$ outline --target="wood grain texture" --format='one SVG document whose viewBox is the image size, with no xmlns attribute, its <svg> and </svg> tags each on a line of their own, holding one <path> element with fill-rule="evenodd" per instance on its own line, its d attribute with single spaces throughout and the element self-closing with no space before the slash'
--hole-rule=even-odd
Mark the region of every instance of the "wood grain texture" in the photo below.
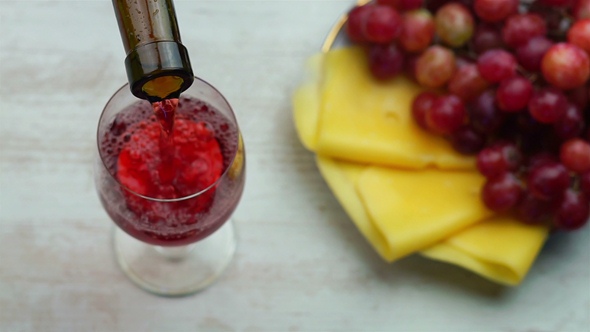
<svg viewBox="0 0 590 332">
<path fill-rule="evenodd" d="M 290 96 L 301 79 L 304 59 L 318 51 L 329 27 L 354 1 L 229 1 L 225 0 L 175 1 L 183 41 L 189 50 L 196 73 L 219 88 L 234 107 L 245 139 L 248 155 L 248 173 L 245 194 L 235 216 L 240 240 L 237 257 L 218 283 L 195 296 L 173 299 L 154 297 L 131 284 L 116 266 L 110 246 L 111 223 L 102 209 L 95 192 L 92 173 L 96 123 L 105 102 L 125 80 L 123 49 L 110 1 L 1 1 L 0 6 L 0 331 L 507 331 L 584 331 L 590 324 L 590 227 L 578 233 L 554 236 L 547 245 L 522 286 L 512 289 L 497 286 L 459 268 L 413 256 L 391 265 L 380 260 L 343 212 L 318 173 L 311 154 L 297 141 L 291 118 Z"/>
</svg>

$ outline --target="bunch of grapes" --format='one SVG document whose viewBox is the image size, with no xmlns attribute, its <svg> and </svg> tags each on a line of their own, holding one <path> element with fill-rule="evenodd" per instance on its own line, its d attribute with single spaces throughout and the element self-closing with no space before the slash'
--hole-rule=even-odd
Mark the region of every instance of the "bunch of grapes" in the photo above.
<svg viewBox="0 0 590 332">
<path fill-rule="evenodd" d="M 590 0 L 539 0 L 533 1 L 499 0 L 376 0 L 369 4 L 351 8 L 345 30 L 349 40 L 366 48 L 369 69 L 377 80 L 387 80 L 403 73 L 427 89 L 416 97 L 412 106 L 412 115 L 419 126 L 432 133 L 446 137 L 457 151 L 476 156 L 477 168 L 486 178 L 481 197 L 488 208 L 500 212 L 516 212 L 522 221 L 528 223 L 549 223 L 560 230 L 576 230 L 588 222 L 590 211 Z"/>
</svg>

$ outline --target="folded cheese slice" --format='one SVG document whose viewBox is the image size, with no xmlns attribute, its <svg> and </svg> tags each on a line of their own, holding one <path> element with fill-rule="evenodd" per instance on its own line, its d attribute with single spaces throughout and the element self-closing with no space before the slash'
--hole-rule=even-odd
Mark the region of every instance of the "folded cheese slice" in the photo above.
<svg viewBox="0 0 590 332">
<path fill-rule="evenodd" d="M 493 281 L 509 285 L 517 285 L 523 280 L 536 258 L 548 235 L 548 228 L 540 225 L 526 225 L 510 216 L 495 216 L 485 221 L 469 227 L 440 243 L 422 251 L 423 256 L 461 266 Z"/>
<path fill-rule="evenodd" d="M 475 172 L 442 171 L 434 169 L 416 171 L 365 165 L 336 160 L 318 155 L 317 161 L 320 172 L 339 201 L 359 229 L 385 260 L 392 261 L 433 245 L 462 229 L 483 219 L 492 213 L 480 202 L 479 191 L 483 178 Z"/>
<path fill-rule="evenodd" d="M 432 164 L 445 169 L 474 169 L 474 160 L 457 153 L 445 139 L 426 132 L 417 126 L 411 116 L 411 104 L 414 97 L 423 90 L 417 85 L 401 75 L 392 81 L 380 82 L 374 80 L 366 67 L 366 62 L 362 48 L 351 47 L 335 50 L 312 58 L 307 64 L 308 80 L 295 92 L 293 103 L 295 123 L 301 140 L 307 148 L 320 154 L 350 161 L 410 168 L 423 168 Z"/>
<path fill-rule="evenodd" d="M 372 166 L 365 169 L 358 179 L 356 185 L 360 197 L 373 223 L 383 234 L 392 253 L 391 259 L 397 259 L 413 253 L 441 241 L 462 229 L 484 219 L 492 214 L 481 201 L 480 190 L 485 178 L 476 171 L 445 171 L 436 169 L 408 170 Z"/>
<path fill-rule="evenodd" d="M 342 206 L 360 231 L 381 257 L 388 261 L 393 261 L 411 253 L 420 252 L 427 257 L 460 266 L 501 284 L 516 285 L 523 280 L 539 252 L 547 236 L 547 227 L 525 225 L 508 216 L 493 216 L 476 201 L 470 208 L 464 200 L 472 200 L 473 186 L 482 179 L 475 173 L 429 170 L 422 180 L 447 188 L 437 189 L 425 185 L 419 179 L 417 184 L 407 170 L 378 167 L 336 160 L 328 157 L 317 156 L 317 163 L 323 177 Z M 428 189 L 448 194 L 444 196 L 427 193 Z M 419 178 L 426 171 L 419 171 L 415 176 Z M 417 212 L 421 205 L 425 210 Z"/>
</svg>

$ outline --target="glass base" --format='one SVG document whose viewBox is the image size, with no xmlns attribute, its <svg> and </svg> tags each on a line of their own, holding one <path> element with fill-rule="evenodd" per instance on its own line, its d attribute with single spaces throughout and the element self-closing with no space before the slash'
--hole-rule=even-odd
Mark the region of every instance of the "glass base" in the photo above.
<svg viewBox="0 0 590 332">
<path fill-rule="evenodd" d="M 183 247 L 163 247 L 146 244 L 132 237 L 116 226 L 113 233 L 113 241 L 116 258 L 123 272 L 138 286 L 154 294 L 165 296 L 180 296 L 189 295 L 205 288 L 217 280 L 232 260 L 236 249 L 236 237 L 233 223 L 231 219 L 214 233 L 201 241 Z"/>
</svg>

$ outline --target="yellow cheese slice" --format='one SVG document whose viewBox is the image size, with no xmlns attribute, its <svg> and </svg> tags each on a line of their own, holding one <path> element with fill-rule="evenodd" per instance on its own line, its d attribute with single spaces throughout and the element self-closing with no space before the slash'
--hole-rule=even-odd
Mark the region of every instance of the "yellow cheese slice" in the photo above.
<svg viewBox="0 0 590 332">
<path fill-rule="evenodd" d="M 347 213 L 361 232 L 385 260 L 392 261 L 433 245 L 443 240 L 450 235 L 489 216 L 491 212 L 484 207 L 479 198 L 479 189 L 483 178 L 475 172 L 444 171 L 433 169 L 417 171 L 371 166 L 335 160 L 328 157 L 318 156 L 317 163 L 323 177 Z"/>
<path fill-rule="evenodd" d="M 411 104 L 415 96 L 423 90 L 417 85 L 401 75 L 394 79 L 385 83 L 374 80 L 367 68 L 364 52 L 361 47 L 349 47 L 328 52 L 324 56 L 321 67 L 320 92 L 319 110 L 316 102 L 308 108 L 298 107 L 294 112 L 300 112 L 305 108 L 310 118 L 314 111 L 320 112 L 316 119 L 307 121 L 317 125 L 316 129 L 308 129 L 315 132 L 317 141 L 314 149 L 318 154 L 356 162 L 388 165 L 411 168 L 421 168 L 432 165 L 447 169 L 474 169 L 474 158 L 467 158 L 454 150 L 444 138 L 428 133 L 417 126 L 411 116 Z"/>
<path fill-rule="evenodd" d="M 542 226 L 525 225 L 512 218 L 504 216 L 492 216 L 484 220 L 475 218 L 471 220 L 469 225 L 436 242 L 434 238 L 441 238 L 449 231 L 446 227 L 439 233 L 434 230 L 449 222 L 435 216 L 426 222 L 425 231 L 401 221 L 405 214 L 412 213 L 408 219 L 416 219 L 412 211 L 415 207 L 398 206 L 398 208 L 388 207 L 388 197 L 406 195 L 405 201 L 424 199 L 421 190 L 409 191 L 397 182 L 391 182 L 395 177 L 395 173 L 408 171 L 395 170 L 388 176 L 379 176 L 379 181 L 388 182 L 386 191 L 378 190 L 371 192 L 383 197 L 375 210 L 380 211 L 371 213 L 363 197 L 360 193 L 361 179 L 370 180 L 379 172 L 387 172 L 391 170 L 335 160 L 327 157 L 318 156 L 316 160 L 321 173 L 335 196 L 363 235 L 384 260 L 393 261 L 403 256 L 403 252 L 416 251 L 429 258 L 443 261 L 460 266 L 491 280 L 505 285 L 517 285 L 523 280 L 541 249 L 548 233 L 547 228 Z M 462 205 L 458 206 L 449 201 L 448 214 L 452 214 L 454 210 L 460 211 L 467 206 Z M 471 185 L 467 175 L 461 182 L 466 188 Z M 447 172 L 439 171 L 443 178 Z"/>
<path fill-rule="evenodd" d="M 295 92 L 292 100 L 293 104 L 293 114 L 295 127 L 300 140 L 307 149 L 315 151 L 317 143 L 317 131 L 319 118 L 320 100 L 321 100 L 320 93 L 321 67 L 323 59 L 323 53 L 311 57 L 305 64 L 305 74 L 304 81 Z"/>
<path fill-rule="evenodd" d="M 474 171 L 446 171 L 435 169 L 427 169 L 418 171 L 378 167 L 369 167 L 360 176 L 357 183 L 358 192 L 370 218 L 386 239 L 392 253 L 391 259 L 398 259 L 435 244 L 466 227 L 484 219 L 492 214 L 481 201 L 480 192 L 485 177 Z"/>
<path fill-rule="evenodd" d="M 472 226 L 456 234 L 437 245 L 423 251 L 422 254 L 427 257 L 461 266 L 493 281 L 509 285 L 518 285 L 525 277 L 542 247 L 548 235 L 548 227 L 542 226 L 526 225 L 509 216 L 496 216 L 490 219 Z"/>
</svg>

